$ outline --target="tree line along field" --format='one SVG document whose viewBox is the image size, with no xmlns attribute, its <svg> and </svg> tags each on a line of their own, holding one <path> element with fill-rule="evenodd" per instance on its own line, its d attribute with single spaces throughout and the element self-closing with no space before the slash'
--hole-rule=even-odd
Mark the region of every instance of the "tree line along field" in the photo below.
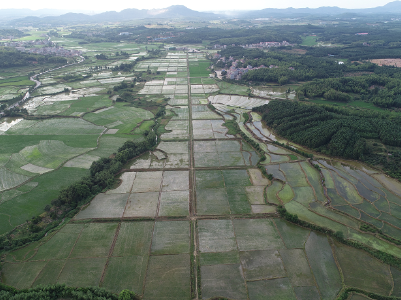
<svg viewBox="0 0 401 300">
<path fill-rule="evenodd" d="M 382 172 L 336 160 L 318 159 L 309 162 L 304 152 L 286 148 L 273 142 L 282 140 L 263 124 L 261 115 L 250 110 L 269 100 L 247 97 L 242 87 L 221 83 L 212 91 L 213 80 L 207 78 L 209 62 L 202 61 L 204 53 L 170 52 L 165 57 L 140 61 L 135 67 L 145 72 L 149 69 L 154 76 L 131 91 L 137 100 L 113 101 L 106 92 L 124 82 L 132 83 L 132 74 L 104 71 L 94 72 L 93 76 L 76 82 L 65 82 L 56 75 L 46 77 L 48 83 L 42 88 L 74 85 L 75 92 L 37 100 L 41 105 L 34 107 L 39 114 L 52 111 L 52 118 L 23 120 L 0 135 L 1 165 L 4 170 L 2 182 L 12 187 L 0 193 L 0 212 L 9 216 L 1 226 L 5 232 L 29 218 L 43 212 L 43 207 L 56 197 L 59 190 L 79 178 L 89 174 L 91 163 L 102 157 L 110 157 L 126 140 L 144 141 L 144 135 L 155 124 L 161 124 L 158 146 L 124 165 L 114 186 L 102 191 L 76 214 L 43 238 L 6 254 L 2 267 L 1 282 L 21 289 L 46 284 L 63 283 L 69 286 L 99 286 L 116 293 L 128 288 L 145 299 L 184 299 L 222 297 L 234 299 L 335 299 L 344 287 L 352 287 L 386 296 L 401 297 L 399 286 L 401 271 L 394 265 L 386 264 L 364 251 L 344 245 L 328 235 L 297 226 L 279 218 L 275 211 L 280 204 L 303 220 L 341 233 L 346 238 L 401 259 L 401 249 L 392 241 L 401 239 L 400 226 L 401 189 L 399 183 L 388 178 Z M 116 44 L 98 44 L 99 53 L 107 51 L 111 58 Z M 75 73 L 88 72 L 82 65 L 73 67 Z M 156 119 L 160 106 L 165 107 L 165 113 Z M 367 224 L 380 232 L 362 230 Z M 219 92 L 219 88 L 224 91 L 219 97 L 209 94 Z M 138 51 L 125 44 L 125 51 Z M 264 176 L 264 172 L 273 176 L 271 181 Z M 97 45 L 81 45 L 94 50 Z M 124 92 L 116 91 L 114 95 L 122 97 Z"/>
</svg>

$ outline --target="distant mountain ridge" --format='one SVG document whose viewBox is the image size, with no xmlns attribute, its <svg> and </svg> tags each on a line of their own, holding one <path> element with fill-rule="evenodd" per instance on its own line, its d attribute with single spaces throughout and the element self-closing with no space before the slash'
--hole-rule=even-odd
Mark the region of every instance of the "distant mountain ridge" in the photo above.
<svg viewBox="0 0 401 300">
<path fill-rule="evenodd" d="M 262 18 L 271 16 L 288 15 L 337 15 L 350 13 L 357 14 L 396 14 L 401 13 L 401 1 L 394 1 L 386 4 L 386 5 L 373 8 L 355 9 L 349 9 L 337 7 L 336 6 L 330 7 L 308 8 L 291 8 L 282 9 L 268 8 L 260 10 L 252 11 L 245 12 L 238 15 L 239 17 L 244 18 Z"/>
<path fill-rule="evenodd" d="M 45 24 L 54 24 L 70 22 L 75 23 L 85 23 L 108 22 L 117 22 L 141 19 L 155 18 L 166 19 L 174 19 L 176 18 L 181 19 L 185 18 L 196 19 L 207 19 L 216 18 L 218 15 L 211 13 L 200 12 L 192 10 L 182 5 L 175 5 L 161 9 L 138 9 L 132 8 L 123 10 L 119 12 L 113 11 L 109 11 L 94 15 L 88 15 L 80 13 L 69 13 L 58 16 L 49 16 L 41 18 L 35 16 L 31 16 L 11 21 L 12 24 L 24 23 Z"/>
<path fill-rule="evenodd" d="M 37 10 L 25 9 L 0 9 L 0 18 L 4 19 L 13 19 L 25 17 L 30 16 L 42 17 L 51 16 L 59 16 L 63 14 L 69 13 L 71 12 L 70 10 L 62 9 L 41 9 Z M 87 10 L 74 10 L 75 13 L 77 13 L 94 14 L 94 12 Z"/>
<path fill-rule="evenodd" d="M 302 8 L 292 8 L 280 9 L 272 8 L 234 13 L 229 16 L 221 14 L 202 12 L 192 10 L 182 5 L 174 5 L 166 8 L 158 9 L 134 9 L 136 8 L 125 9 L 119 12 L 114 11 L 110 11 L 92 15 L 81 13 L 68 13 L 57 16 L 52 16 L 38 17 L 38 11 L 35 15 L 13 20 L 9 23 L 12 25 L 25 24 L 37 25 L 44 24 L 51 24 L 53 25 L 71 23 L 89 23 L 112 22 L 117 22 L 142 19 L 150 19 L 154 18 L 163 19 L 199 19 L 206 20 L 220 18 L 227 18 L 232 17 L 248 19 L 286 16 L 319 15 L 337 15 L 350 13 L 355 14 L 397 14 L 401 13 L 401 1 L 394 1 L 385 5 L 374 8 L 358 9 L 348 9 L 336 7 Z M 15 13 L 19 10 L 0 10 L 0 16 L 5 16 Z M 22 13 L 26 14 L 30 10 L 21 9 Z M 43 13 L 48 13 L 53 10 L 43 10 Z"/>
</svg>

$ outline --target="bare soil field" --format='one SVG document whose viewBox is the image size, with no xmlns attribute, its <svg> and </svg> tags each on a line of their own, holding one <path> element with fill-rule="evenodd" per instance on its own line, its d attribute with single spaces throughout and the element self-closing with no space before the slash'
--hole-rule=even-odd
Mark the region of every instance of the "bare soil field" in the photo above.
<svg viewBox="0 0 401 300">
<path fill-rule="evenodd" d="M 385 66 L 390 66 L 401 67 L 401 59 L 372 59 L 374 60 L 370 60 L 370 62 L 374 63 L 380 66 L 387 65 Z"/>
</svg>

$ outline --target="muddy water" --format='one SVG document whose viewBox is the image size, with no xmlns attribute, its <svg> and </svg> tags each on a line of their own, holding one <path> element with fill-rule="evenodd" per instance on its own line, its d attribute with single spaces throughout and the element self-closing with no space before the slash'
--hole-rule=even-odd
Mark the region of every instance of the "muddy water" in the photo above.
<svg viewBox="0 0 401 300">
<path fill-rule="evenodd" d="M 0 131 L 6 131 L 13 126 L 23 120 L 22 118 L 18 117 L 5 117 L 0 119 Z"/>
</svg>

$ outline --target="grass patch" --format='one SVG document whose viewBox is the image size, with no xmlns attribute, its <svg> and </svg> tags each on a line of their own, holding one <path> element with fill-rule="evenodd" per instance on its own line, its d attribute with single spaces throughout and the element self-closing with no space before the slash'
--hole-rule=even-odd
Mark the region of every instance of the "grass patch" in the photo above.
<svg viewBox="0 0 401 300">
<path fill-rule="evenodd" d="M 103 257 L 108 255 L 113 238 L 117 227 L 117 223 L 91 223 L 83 230 L 70 256 L 71 258 L 94 257 Z"/>
<path fill-rule="evenodd" d="M 118 103 L 113 108 L 99 113 L 92 113 L 85 115 L 85 119 L 95 124 L 108 127 L 112 127 L 119 130 L 118 133 L 120 134 L 124 134 L 130 133 L 135 126 L 140 122 L 145 119 L 149 119 L 153 117 L 152 113 L 143 109 L 123 105 Z M 119 125 L 116 123 L 119 122 Z"/>
<path fill-rule="evenodd" d="M 206 253 L 201 253 L 200 256 L 200 263 L 202 266 L 204 265 L 208 265 L 229 264 L 238 264 L 240 263 L 238 251 L 227 251 L 229 252 L 224 252 L 212 253 L 214 252 Z"/>
<path fill-rule="evenodd" d="M 362 289 L 366 291 L 384 295 L 388 295 L 392 287 L 392 280 L 390 271 L 388 266 L 364 252 L 357 249 L 346 246 L 336 242 L 335 245 L 335 251 L 344 276 L 344 284 L 350 286 Z M 369 273 L 365 271 L 369 269 Z"/>
<path fill-rule="evenodd" d="M 288 278 L 280 278 L 278 279 L 268 280 L 264 280 L 249 282 L 247 283 L 249 294 L 250 299 L 256 300 L 275 299 L 296 299 L 295 295 L 290 282 Z"/>
<path fill-rule="evenodd" d="M 275 219 L 274 221 L 286 246 L 288 249 L 297 248 L 304 248 L 305 243 L 309 235 L 310 231 L 301 227 L 292 224 L 281 219 Z"/>
<path fill-rule="evenodd" d="M 280 249 L 285 247 L 274 225 L 271 220 L 265 219 L 243 219 L 241 220 L 233 220 L 237 241 L 240 251 L 260 250 L 275 249 Z"/>
<path fill-rule="evenodd" d="M 35 181 L 38 182 L 38 186 L 29 192 L 18 196 L 10 200 L 5 202 L 0 205 L 0 213 L 8 215 L 10 218 L 0 218 L 0 235 L 12 229 L 16 226 L 21 224 L 27 220 L 42 213 L 45 206 L 58 196 L 60 189 L 69 185 L 75 182 L 82 177 L 89 175 L 88 170 L 79 168 L 62 168 L 57 170 L 47 173 L 35 178 Z"/>
<path fill-rule="evenodd" d="M 64 259 L 68 258 L 72 248 L 80 232 L 84 226 L 81 224 L 67 224 L 62 230 L 53 236 L 49 241 L 44 244 L 38 249 L 37 254 L 32 258 L 35 260 Z"/>
<path fill-rule="evenodd" d="M 189 299 L 191 294 L 190 283 L 190 265 L 189 254 L 181 254 L 177 255 L 171 255 L 151 256 L 149 263 L 148 270 L 146 278 L 144 298 L 147 299 L 164 299 L 168 300 L 185 299 Z"/>
<path fill-rule="evenodd" d="M 305 253 L 303 249 L 283 249 L 279 251 L 288 275 L 293 286 L 314 286 L 314 280 Z"/>
<path fill-rule="evenodd" d="M 199 249 L 201 253 L 220 252 L 225 252 L 236 251 L 237 249 L 232 222 L 229 220 L 199 220 L 198 223 Z"/>
<path fill-rule="evenodd" d="M 189 253 L 189 230 L 190 230 L 188 221 L 169 221 L 167 222 L 156 222 L 154 232 L 152 244 L 152 254 L 155 255 L 168 254 L 172 254 Z"/>
<path fill-rule="evenodd" d="M 34 281 L 36 277 L 46 264 L 46 261 L 37 261 L 35 262 L 26 262 L 22 263 L 14 264 L 7 263 L 2 266 L 2 283 L 12 286 L 18 289 L 24 289 L 30 287 Z"/>
<path fill-rule="evenodd" d="M 201 285 L 201 290 L 203 299 L 208 299 L 217 295 L 223 297 L 230 299 L 247 299 L 247 293 L 244 280 L 241 275 L 240 270 L 240 264 L 231 264 L 227 265 L 223 265 L 201 266 L 201 276 L 202 280 Z"/>
<path fill-rule="evenodd" d="M 75 136 L 67 135 L 26 135 L 22 136 L 18 135 L 0 135 L 0 153 L 16 153 L 28 146 L 33 146 L 39 144 L 43 140 L 55 140 L 64 142 L 67 146 L 77 148 L 96 148 L 98 135 L 73 135 Z"/>
<path fill-rule="evenodd" d="M 148 256 L 147 255 L 143 256 L 117 257 L 111 257 L 106 271 L 102 287 L 112 292 L 117 293 L 124 289 L 128 289 L 135 292 L 135 294 L 142 294 L 143 285 L 145 277 L 148 260 Z"/>
<path fill-rule="evenodd" d="M 246 86 L 242 86 L 230 83 L 223 81 L 216 81 L 217 84 L 219 88 L 219 93 L 224 94 L 232 94 L 237 95 L 248 96 L 250 91 L 248 87 Z"/>
<path fill-rule="evenodd" d="M 365 102 L 361 100 L 357 100 L 349 102 L 340 102 L 332 101 L 321 99 L 312 99 L 308 101 L 317 104 L 331 105 L 336 106 L 345 107 L 349 107 L 367 109 L 377 111 L 382 111 L 380 112 L 386 111 L 385 109 L 375 106 L 373 103 Z"/>
<path fill-rule="evenodd" d="M 306 180 L 305 175 L 300 166 L 298 163 L 282 163 L 284 164 L 280 164 L 280 168 L 284 173 L 286 177 L 288 182 L 291 186 L 292 187 L 305 187 L 309 186 L 308 182 Z"/>
<path fill-rule="evenodd" d="M 310 236 L 306 244 L 305 249 L 310 265 L 323 299 L 334 299 L 340 290 L 342 286 L 340 274 L 334 259 L 331 247 L 326 236 L 324 235 L 311 232 Z"/>
<path fill-rule="evenodd" d="M 279 198 L 281 199 L 284 204 L 288 203 L 289 202 L 293 199 L 294 195 L 293 191 L 289 185 L 287 184 L 285 184 L 283 189 L 278 193 Z"/>
<path fill-rule="evenodd" d="M 118 238 L 115 245 L 114 249 L 113 256 L 142 256 L 146 255 L 149 251 L 153 230 L 154 222 L 147 222 L 123 222 L 120 228 Z"/>
<path fill-rule="evenodd" d="M 240 257 L 244 272 L 245 278 L 248 280 L 252 280 L 269 279 L 282 277 L 286 277 L 286 272 L 278 251 L 273 249 L 274 250 L 261 250 L 245 252 L 240 252 Z"/>
<path fill-rule="evenodd" d="M 191 62 L 189 65 L 190 78 L 191 77 L 208 77 L 210 72 L 208 69 L 210 65 L 210 62 L 206 61 L 199 61 L 197 62 Z"/>
<path fill-rule="evenodd" d="M 34 85 L 36 84 L 32 81 L 30 81 L 28 76 L 17 76 L 19 77 L 14 77 L 3 79 L 0 80 L 0 87 L 3 86 L 27 86 Z"/>
<path fill-rule="evenodd" d="M 111 106 L 112 102 L 113 101 L 106 96 L 94 96 L 92 97 L 83 97 L 76 101 L 72 101 L 72 103 L 69 109 L 65 110 L 62 114 L 63 115 L 72 115 L 73 113 L 80 112 L 89 112 L 101 107 L 107 107 Z"/>
<path fill-rule="evenodd" d="M 55 284 L 57 283 L 57 279 L 60 272 L 64 266 L 66 262 L 65 260 L 50 260 L 52 261 L 48 261 L 44 268 L 41 271 L 33 284 L 33 286 L 42 285 Z"/>
<path fill-rule="evenodd" d="M 59 276 L 58 283 L 65 284 L 69 286 L 80 287 L 94 286 L 98 286 L 101 278 L 102 272 L 106 263 L 107 258 L 85 258 L 83 259 L 73 259 L 67 260 L 63 270 Z"/>
<path fill-rule="evenodd" d="M 302 37 L 302 44 L 300 45 L 305 46 L 313 46 L 317 45 L 316 36 L 304 36 L 306 37 Z"/>
<path fill-rule="evenodd" d="M 201 215 L 215 215 L 230 214 L 230 208 L 227 194 L 225 188 L 219 188 L 217 189 L 197 189 L 196 191 L 197 209 L 197 213 Z"/>
</svg>

